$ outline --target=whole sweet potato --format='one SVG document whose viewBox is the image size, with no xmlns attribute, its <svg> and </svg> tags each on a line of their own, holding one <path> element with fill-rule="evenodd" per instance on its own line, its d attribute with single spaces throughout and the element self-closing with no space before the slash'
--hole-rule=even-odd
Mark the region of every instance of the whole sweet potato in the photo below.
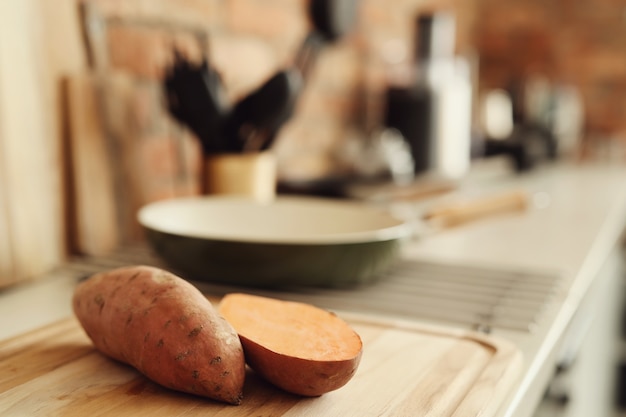
<svg viewBox="0 0 626 417">
<path fill-rule="evenodd" d="M 349 325 L 334 314 L 309 304 L 281 300 L 240 293 L 232 293 L 225 296 L 220 303 L 219 311 L 233 326 L 239 334 L 244 349 L 246 361 L 251 367 L 268 381 L 286 391 L 305 396 L 318 396 L 344 386 L 354 375 L 358 367 L 362 353 L 362 342 L 359 336 Z"/>
<path fill-rule="evenodd" d="M 75 314 L 89 337 L 100 352 L 119 361 L 129 364 L 154 382 L 169 388 L 198 395 L 233 404 L 240 404 L 245 374 L 245 363 L 242 346 L 236 333 L 229 323 L 219 316 L 207 298 L 190 283 L 164 270 L 145 266 L 131 266 L 100 273 L 92 276 L 78 285 L 73 296 L 73 307 Z"/>
</svg>

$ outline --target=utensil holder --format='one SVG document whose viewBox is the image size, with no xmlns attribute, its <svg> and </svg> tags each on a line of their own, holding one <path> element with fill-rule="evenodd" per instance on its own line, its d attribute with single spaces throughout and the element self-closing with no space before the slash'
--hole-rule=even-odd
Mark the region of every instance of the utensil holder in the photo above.
<svg viewBox="0 0 626 417">
<path fill-rule="evenodd" d="M 277 173 L 276 157 L 270 152 L 250 152 L 252 153 L 210 155 L 205 158 L 204 175 L 204 190 L 206 194 L 222 194 L 247 196 L 259 201 L 272 201 L 276 195 Z"/>
</svg>

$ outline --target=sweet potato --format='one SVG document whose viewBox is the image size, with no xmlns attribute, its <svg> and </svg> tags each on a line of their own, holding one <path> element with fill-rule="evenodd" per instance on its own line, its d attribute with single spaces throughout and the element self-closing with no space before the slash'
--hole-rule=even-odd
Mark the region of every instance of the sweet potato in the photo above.
<svg viewBox="0 0 626 417">
<path fill-rule="evenodd" d="M 225 296 L 219 306 L 219 312 L 237 331 L 241 339 L 247 364 L 268 381 L 288 392 L 305 396 L 318 396 L 344 386 L 354 375 L 359 364 L 362 352 L 362 342 L 359 336 L 349 325 L 334 314 L 308 304 L 280 300 L 246 294 L 234 293 Z"/>
<path fill-rule="evenodd" d="M 163 386 L 233 404 L 240 404 L 245 374 L 245 363 L 242 346 L 236 333 L 229 323 L 219 316 L 207 298 L 192 284 L 164 270 L 145 266 L 131 266 L 93 275 L 76 287 L 73 299 L 73 309 L 85 331 L 97 349 L 107 356 L 130 365 L 150 379 Z"/>
</svg>

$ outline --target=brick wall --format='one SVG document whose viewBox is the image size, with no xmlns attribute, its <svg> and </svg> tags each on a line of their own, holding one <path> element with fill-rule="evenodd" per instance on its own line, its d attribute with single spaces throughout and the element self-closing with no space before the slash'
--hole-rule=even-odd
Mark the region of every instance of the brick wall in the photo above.
<svg viewBox="0 0 626 417">
<path fill-rule="evenodd" d="M 481 57 L 481 80 L 483 86 L 503 86 L 514 76 L 523 76 L 533 73 L 542 73 L 556 83 L 569 83 L 580 88 L 586 110 L 586 127 L 588 137 L 626 137 L 626 3 L 622 0 L 605 0 L 589 2 L 574 0 L 480 0 L 479 9 L 481 24 L 476 26 L 476 37 Z"/>
<path fill-rule="evenodd" d="M 604 0 L 591 3 L 567 0 L 361 0 L 355 33 L 324 50 L 299 101 L 295 117 L 282 129 L 275 148 L 279 156 L 281 177 L 293 179 L 318 178 L 345 170 L 340 158 L 346 137 L 354 136 L 364 137 L 371 128 L 376 127 L 382 104 L 381 93 L 387 81 L 388 64 L 386 60 L 391 50 L 409 52 L 404 61 L 411 61 L 413 18 L 421 11 L 434 8 L 450 8 L 455 10 L 458 22 L 457 44 L 460 54 L 477 50 L 480 58 L 480 88 L 504 86 L 515 75 L 542 72 L 555 81 L 571 83 L 580 87 L 584 97 L 590 132 L 599 132 L 607 135 L 626 130 L 626 66 L 624 56 L 626 36 L 623 0 Z M 98 7 L 101 14 L 115 22 L 107 32 L 109 65 L 114 70 L 128 72 L 142 82 L 158 83 L 165 67 L 172 62 L 172 44 L 187 51 L 190 56 L 199 56 L 205 46 L 212 64 L 220 71 L 229 100 L 235 101 L 257 86 L 278 69 L 289 65 L 310 27 L 306 11 L 307 0 L 90 0 Z M 208 33 L 208 44 L 204 45 L 183 29 L 191 27 Z M 153 146 L 163 148 L 163 132 L 181 132 L 167 127 L 159 131 Z M 147 25 L 119 24 L 119 19 L 131 22 L 153 22 Z M 198 169 L 192 157 L 176 161 L 193 161 L 190 170 Z M 158 189 L 155 195 L 163 196 L 169 193 Z M 164 113 L 155 119 L 167 118 Z"/>
<path fill-rule="evenodd" d="M 158 83 L 165 69 L 172 61 L 172 45 L 185 50 L 192 56 L 199 56 L 203 47 L 186 29 L 190 27 L 208 33 L 208 55 L 213 66 L 220 72 L 227 96 L 233 102 L 252 90 L 278 69 L 290 65 L 301 43 L 311 27 L 307 16 L 307 0 L 150 0 L 91 0 L 85 2 L 96 6 L 97 13 L 108 22 L 106 33 L 106 70 L 131 74 L 140 83 Z M 350 135 L 363 138 L 371 128 L 376 127 L 381 105 L 381 93 L 386 83 L 386 69 L 385 57 L 390 47 L 404 49 L 408 54 L 404 61 L 410 62 L 413 33 L 413 19 L 420 11 L 437 7 L 456 7 L 459 12 L 458 44 L 461 51 L 469 45 L 474 15 L 473 2 L 448 0 L 361 0 L 356 27 L 353 33 L 323 51 L 299 100 L 295 116 L 281 131 L 275 146 L 282 178 L 305 179 L 324 177 L 348 169 L 339 159 L 345 138 Z M 161 131 L 161 138 L 154 141 L 154 147 L 163 147 L 162 131 L 174 132 L 175 129 L 146 127 L 143 132 Z M 161 190 L 148 198 L 168 195 Z M 148 152 L 157 156 L 157 150 Z M 168 164 L 154 164 L 162 167 Z"/>
</svg>

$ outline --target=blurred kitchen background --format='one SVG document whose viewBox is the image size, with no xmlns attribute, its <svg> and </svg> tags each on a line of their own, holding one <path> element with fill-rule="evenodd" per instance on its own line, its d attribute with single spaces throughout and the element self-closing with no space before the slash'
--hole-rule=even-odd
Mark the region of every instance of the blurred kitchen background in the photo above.
<svg viewBox="0 0 626 417">
<path fill-rule="evenodd" d="M 254 90 L 280 69 L 292 66 L 304 39 L 313 30 L 307 0 L 126 0 L 2 1 L 0 12 L 0 280 L 5 284 L 37 275 L 62 261 L 70 253 L 102 253 L 123 241 L 141 239 L 133 214 L 137 207 L 154 200 L 200 192 L 201 148 L 193 134 L 168 113 L 163 95 L 163 79 L 174 62 L 175 49 L 192 62 L 206 61 L 217 74 L 226 102 L 234 103 Z M 442 113 L 446 125 L 466 123 L 473 161 L 492 154 L 511 155 L 512 169 L 524 170 L 555 157 L 602 158 L 622 162 L 626 138 L 626 6 L 622 0 L 604 0 L 595 2 L 527 0 L 361 0 L 355 9 L 352 31 L 323 46 L 311 68 L 290 119 L 283 124 L 271 147 L 278 160 L 279 183 L 286 188 L 318 193 L 333 192 L 332 185 L 346 178 L 376 175 L 375 149 L 382 128 L 389 125 L 402 131 L 409 141 L 417 130 L 406 121 L 420 114 L 419 83 L 429 56 L 456 62 L 456 91 L 471 86 L 471 109 L 454 105 Z M 419 17 L 440 15 L 442 11 L 453 18 L 430 32 L 445 32 L 444 39 L 420 49 Z M 417 110 L 405 117 L 389 110 L 393 105 Z M 464 174 L 462 156 L 455 173 Z M 464 102 L 467 96 L 452 100 Z"/>
<path fill-rule="evenodd" d="M 312 25 L 306 0 L 5 0 L 0 2 L 0 287 L 31 280 L 75 255 L 102 255 L 122 244 L 141 241 L 141 231 L 134 220 L 135 209 L 151 201 L 201 193 L 202 147 L 193 132 L 169 114 L 162 83 L 175 62 L 175 50 L 192 63 L 205 61 L 218 78 L 224 102 L 233 104 L 256 89 L 277 71 L 293 66 Z M 270 147 L 277 160 L 279 190 L 337 196 L 347 181 L 375 179 L 388 174 L 400 182 L 408 169 L 380 156 L 392 146 L 383 138 L 405 138 L 394 151 L 405 156 L 413 151 L 411 174 L 435 171 L 445 177 L 461 178 L 472 163 L 497 156 L 509 162 L 511 171 L 520 173 L 559 158 L 626 163 L 626 2 L 618 0 L 361 0 L 356 8 L 352 31 L 323 45 L 309 71 L 291 116 L 280 128 Z M 450 139 L 449 148 L 434 151 L 420 140 L 420 129 L 436 124 Z M 427 98 L 434 85 L 443 91 L 441 118 L 423 116 L 435 106 Z"/>
</svg>

